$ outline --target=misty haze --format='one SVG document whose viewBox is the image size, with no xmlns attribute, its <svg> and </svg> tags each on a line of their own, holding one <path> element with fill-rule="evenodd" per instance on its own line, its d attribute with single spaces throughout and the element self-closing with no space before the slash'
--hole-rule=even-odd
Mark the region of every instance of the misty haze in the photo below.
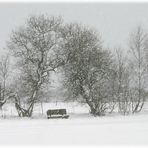
<svg viewBox="0 0 148 148">
<path fill-rule="evenodd" d="M 148 145 L 148 42 L 148 3 L 63 3 L 39 3 L 0 3 L 0 106 L 0 144 L 10 145 L 17 144 L 22 145 L 26 144 L 59 145 L 80 145 L 78 144 L 105 145 Z"/>
</svg>

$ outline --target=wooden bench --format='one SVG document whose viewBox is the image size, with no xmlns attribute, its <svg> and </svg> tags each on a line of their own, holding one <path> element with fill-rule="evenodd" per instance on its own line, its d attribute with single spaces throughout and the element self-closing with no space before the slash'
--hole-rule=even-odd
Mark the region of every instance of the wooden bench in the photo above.
<svg viewBox="0 0 148 148">
<path fill-rule="evenodd" d="M 51 119 L 56 118 L 65 118 L 65 119 L 69 118 L 69 115 L 67 115 L 66 109 L 53 109 L 51 110 L 47 110 L 47 118 L 49 119 L 53 118 Z"/>
</svg>

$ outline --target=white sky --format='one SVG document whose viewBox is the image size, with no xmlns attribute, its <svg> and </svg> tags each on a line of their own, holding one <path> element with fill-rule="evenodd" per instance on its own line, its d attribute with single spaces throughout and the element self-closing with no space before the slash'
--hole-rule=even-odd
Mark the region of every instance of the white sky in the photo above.
<svg viewBox="0 0 148 148">
<path fill-rule="evenodd" d="M 139 25 L 143 25 L 148 30 L 148 3 L 121 3 L 99 3 L 95 3 L 27 3 L 0 3 L 0 49 L 4 48 L 6 42 L 9 38 L 11 31 L 24 23 L 26 18 L 30 15 L 37 14 L 46 14 L 58 16 L 62 16 L 66 22 L 77 22 L 91 26 L 97 29 L 101 34 L 104 41 L 105 45 L 112 48 L 116 46 L 120 45 L 126 48 L 128 42 L 128 38 L 129 34 L 135 27 Z"/>
</svg>

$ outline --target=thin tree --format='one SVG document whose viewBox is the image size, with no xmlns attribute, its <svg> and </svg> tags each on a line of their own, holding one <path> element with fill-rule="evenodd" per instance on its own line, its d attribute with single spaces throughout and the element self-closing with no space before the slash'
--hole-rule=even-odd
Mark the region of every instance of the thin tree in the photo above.
<svg viewBox="0 0 148 148">
<path fill-rule="evenodd" d="M 9 56 L 8 54 L 6 55 L 1 57 L 0 64 L 0 77 L 1 81 L 0 92 L 0 107 L 2 110 L 2 106 L 6 103 L 7 99 L 8 88 L 6 88 L 7 86 L 6 87 L 7 79 L 10 73 L 10 69 L 9 64 L 10 66 L 9 61 Z"/>
<path fill-rule="evenodd" d="M 129 101 L 130 97 L 129 95 L 130 87 L 130 76 L 129 78 L 130 74 L 129 73 L 127 60 L 124 55 L 123 53 L 123 49 L 119 48 L 117 49 L 116 50 L 116 60 L 115 65 L 116 65 L 114 69 L 115 71 L 116 79 L 115 77 L 116 87 L 116 100 L 118 103 L 118 109 L 120 113 L 127 114 L 130 112 L 130 99 Z"/>
<path fill-rule="evenodd" d="M 146 68 L 145 57 L 145 52 L 147 48 L 146 44 L 147 40 L 147 35 L 142 28 L 143 27 L 139 27 L 141 26 L 137 27 L 136 31 L 131 34 L 130 42 L 129 44 L 130 50 L 132 54 L 132 58 L 130 57 L 132 59 L 131 62 L 131 69 L 133 73 L 133 86 L 131 86 L 135 88 L 135 94 L 133 100 L 133 113 L 141 111 L 142 108 L 144 104 L 145 98 L 145 85 L 144 87 L 145 81 Z"/>
</svg>

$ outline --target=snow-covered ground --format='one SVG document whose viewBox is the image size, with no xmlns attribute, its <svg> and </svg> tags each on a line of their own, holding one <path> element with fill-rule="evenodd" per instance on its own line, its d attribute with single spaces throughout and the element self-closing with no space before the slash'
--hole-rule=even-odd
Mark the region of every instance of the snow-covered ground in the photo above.
<svg viewBox="0 0 148 148">
<path fill-rule="evenodd" d="M 43 114 L 42 116 L 42 111 L 40 105 L 35 106 L 35 112 L 32 119 L 24 118 L 17 118 L 15 111 L 14 106 L 9 104 L 9 111 L 7 106 L 4 107 L 4 113 L 3 111 L 4 117 L 0 117 L 0 144 L 24 144 L 40 144 L 45 145 L 50 144 L 59 145 L 63 144 L 64 145 L 70 144 L 71 145 L 97 145 L 95 144 L 104 145 L 133 145 L 138 146 L 136 145 L 143 146 L 148 145 L 148 117 L 147 106 L 142 113 L 135 115 L 125 116 L 117 115 L 113 115 L 101 117 L 94 117 L 88 114 L 89 111 L 86 105 L 81 106 L 77 103 L 58 103 L 56 106 L 56 103 L 44 103 Z M 68 114 L 69 112 L 70 118 L 68 119 L 46 119 L 46 110 L 52 106 L 54 108 L 67 108 Z M 40 114 L 40 118 L 36 117 Z"/>
</svg>

